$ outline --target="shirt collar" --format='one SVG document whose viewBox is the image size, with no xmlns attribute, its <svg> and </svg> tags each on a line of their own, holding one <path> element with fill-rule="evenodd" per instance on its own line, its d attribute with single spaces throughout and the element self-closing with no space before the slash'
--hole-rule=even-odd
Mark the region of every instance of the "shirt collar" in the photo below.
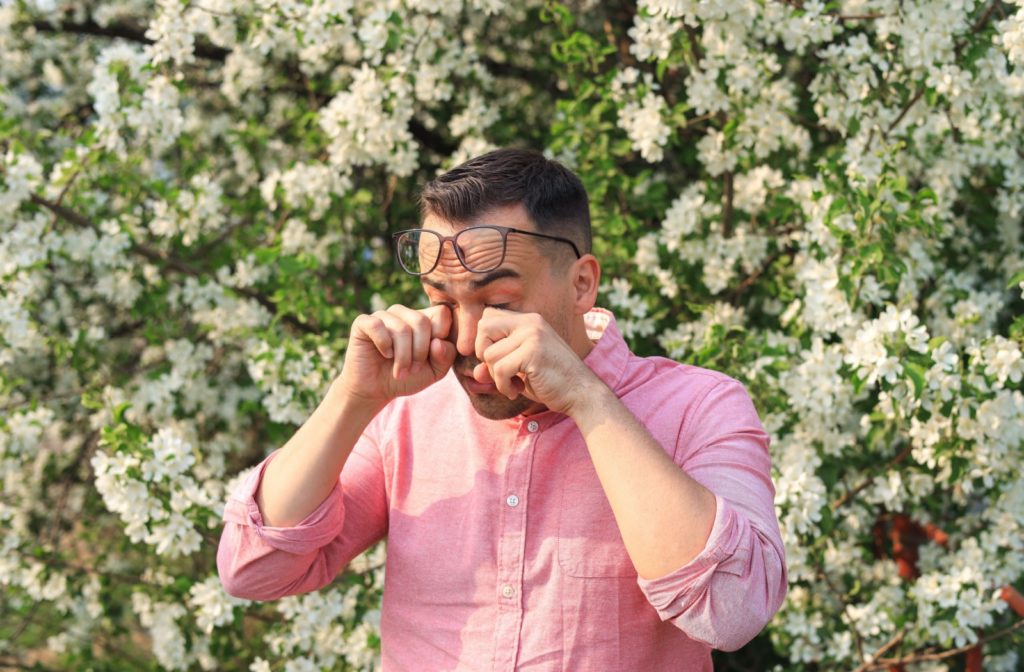
<svg viewBox="0 0 1024 672">
<path fill-rule="evenodd" d="M 589 368 L 611 389 L 615 391 L 623 377 L 630 351 L 618 328 L 613 314 L 607 309 L 595 307 L 583 316 L 588 335 L 597 344 L 584 359 Z"/>
</svg>

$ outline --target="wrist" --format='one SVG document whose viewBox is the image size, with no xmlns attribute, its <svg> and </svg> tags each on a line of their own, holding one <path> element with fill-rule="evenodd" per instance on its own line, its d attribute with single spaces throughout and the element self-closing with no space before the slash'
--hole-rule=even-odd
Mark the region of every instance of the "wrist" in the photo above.
<svg viewBox="0 0 1024 672">
<path fill-rule="evenodd" d="M 367 423 L 388 404 L 387 400 L 369 397 L 353 392 L 339 376 L 330 385 L 321 405 L 329 408 L 331 412 L 339 415 L 365 419 Z"/>
<path fill-rule="evenodd" d="M 588 367 L 587 371 L 588 375 L 577 385 L 573 400 L 566 413 L 584 433 L 607 417 L 607 410 L 610 404 L 618 403 L 618 399 L 610 388 L 595 374 Z"/>
</svg>

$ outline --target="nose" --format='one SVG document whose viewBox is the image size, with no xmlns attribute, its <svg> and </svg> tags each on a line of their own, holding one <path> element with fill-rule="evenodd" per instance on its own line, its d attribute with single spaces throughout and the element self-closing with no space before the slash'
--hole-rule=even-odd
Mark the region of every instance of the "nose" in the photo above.
<svg viewBox="0 0 1024 672">
<path fill-rule="evenodd" d="M 480 311 L 472 311 L 462 308 L 453 311 L 453 328 L 455 331 L 453 337 L 458 353 L 465 357 L 470 357 L 475 355 L 475 344 L 477 325 L 480 318 Z"/>
</svg>

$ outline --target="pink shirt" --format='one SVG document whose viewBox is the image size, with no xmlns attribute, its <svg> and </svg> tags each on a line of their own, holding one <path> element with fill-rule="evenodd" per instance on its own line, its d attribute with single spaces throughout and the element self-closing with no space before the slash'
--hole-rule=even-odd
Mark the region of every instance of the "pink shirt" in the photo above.
<svg viewBox="0 0 1024 672">
<path fill-rule="evenodd" d="M 254 494 L 271 455 L 240 485 L 227 504 L 217 560 L 221 580 L 229 593 L 261 601 L 314 590 L 331 582 L 346 563 L 381 538 L 388 537 L 381 622 L 383 669 L 389 671 L 474 670 L 615 671 L 712 670 L 710 649 L 736 650 L 755 636 L 780 606 L 788 587 L 785 557 L 774 507 L 767 436 L 743 384 L 721 373 L 656 357 L 639 358 L 630 352 L 609 312 L 597 308 L 587 315 L 591 338 L 601 338 L 584 361 L 623 401 L 680 467 L 716 495 L 717 512 L 707 545 L 697 557 L 664 577 L 643 581 L 632 565 L 580 433 L 569 417 L 549 411 L 497 421 L 478 416 L 452 374 L 416 395 L 393 400 L 367 427 L 328 498 L 300 524 L 286 528 L 263 526 Z"/>
</svg>

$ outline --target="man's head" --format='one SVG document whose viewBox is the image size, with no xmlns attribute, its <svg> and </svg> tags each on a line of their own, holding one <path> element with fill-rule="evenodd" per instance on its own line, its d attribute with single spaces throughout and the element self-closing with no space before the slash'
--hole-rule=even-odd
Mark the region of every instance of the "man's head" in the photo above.
<svg viewBox="0 0 1024 672">
<path fill-rule="evenodd" d="M 437 266 L 421 278 L 430 303 L 447 305 L 452 310 L 453 324 L 451 338 L 457 349 L 455 371 L 478 413 L 497 420 L 540 408 L 523 396 L 511 400 L 472 379 L 472 370 L 479 361 L 475 355 L 476 326 L 485 307 L 540 314 L 582 358 L 590 348 L 582 316 L 594 306 L 600 273 L 599 265 L 591 253 L 591 235 L 588 199 L 582 183 L 570 170 L 534 151 L 502 148 L 470 160 L 428 183 L 421 193 L 422 229 L 450 237 L 470 227 L 490 225 L 566 239 L 560 240 L 508 232 L 501 264 L 489 272 L 470 272 L 456 254 L 451 240 L 442 244 Z M 474 259 L 496 258 L 501 249 L 496 237 L 468 234 L 460 238 L 463 255 L 473 268 Z M 493 247 L 482 251 L 461 243 L 470 237 Z M 431 257 L 438 258 L 435 241 Z"/>
</svg>

